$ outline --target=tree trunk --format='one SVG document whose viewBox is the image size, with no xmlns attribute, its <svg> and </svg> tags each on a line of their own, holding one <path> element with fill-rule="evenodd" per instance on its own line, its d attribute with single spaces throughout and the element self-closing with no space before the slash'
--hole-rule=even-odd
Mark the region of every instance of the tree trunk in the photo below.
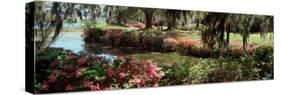
<svg viewBox="0 0 281 95">
<path fill-rule="evenodd" d="M 152 19 L 153 13 L 148 11 L 143 12 L 145 13 L 145 26 L 146 24 L 145 28 L 152 28 Z"/>
</svg>

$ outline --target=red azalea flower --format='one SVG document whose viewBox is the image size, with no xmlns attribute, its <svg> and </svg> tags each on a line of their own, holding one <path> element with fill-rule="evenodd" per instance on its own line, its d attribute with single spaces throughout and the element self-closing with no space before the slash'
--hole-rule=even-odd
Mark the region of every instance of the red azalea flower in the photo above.
<svg viewBox="0 0 281 95">
<path fill-rule="evenodd" d="M 87 81 L 84 82 L 84 86 L 87 87 L 91 87 L 91 82 L 87 80 Z"/>
<path fill-rule="evenodd" d="M 87 59 L 87 58 L 83 56 L 84 57 L 80 57 L 77 61 L 78 61 L 78 63 L 82 65 L 86 63 Z"/>
<path fill-rule="evenodd" d="M 73 88 L 71 84 L 68 84 L 65 89 L 67 91 L 73 91 Z"/>
<path fill-rule="evenodd" d="M 54 73 L 52 74 L 47 78 L 49 78 L 49 82 L 55 82 L 57 79 L 57 75 Z"/>
<path fill-rule="evenodd" d="M 47 91 L 49 87 L 48 83 L 44 82 L 42 86 L 43 90 L 46 90 Z"/>
<path fill-rule="evenodd" d="M 108 71 L 108 74 L 110 77 L 114 75 L 115 73 L 115 72 L 111 67 Z"/>
<path fill-rule="evenodd" d="M 123 72 L 120 72 L 119 75 L 120 78 L 123 78 L 127 75 Z"/>
</svg>

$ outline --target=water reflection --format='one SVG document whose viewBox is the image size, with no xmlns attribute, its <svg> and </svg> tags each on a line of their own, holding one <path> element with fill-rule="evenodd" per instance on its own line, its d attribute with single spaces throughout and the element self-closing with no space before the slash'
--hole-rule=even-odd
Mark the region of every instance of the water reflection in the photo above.
<svg viewBox="0 0 281 95">
<path fill-rule="evenodd" d="M 67 50 L 70 50 L 75 53 L 83 52 L 88 54 L 98 56 L 103 57 L 107 60 L 112 61 L 117 58 L 117 54 L 111 53 L 109 49 L 109 48 L 101 46 L 102 45 L 96 44 L 89 44 L 85 45 L 84 41 L 82 36 L 83 32 L 62 32 L 54 43 L 51 44 L 50 47 L 61 48 L 63 48 Z"/>
</svg>

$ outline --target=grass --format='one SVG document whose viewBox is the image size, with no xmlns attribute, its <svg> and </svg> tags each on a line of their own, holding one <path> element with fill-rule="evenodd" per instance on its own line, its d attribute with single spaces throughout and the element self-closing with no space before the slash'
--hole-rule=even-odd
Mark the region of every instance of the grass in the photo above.
<svg viewBox="0 0 281 95">
<path fill-rule="evenodd" d="M 261 37 L 259 33 L 250 34 L 249 38 L 249 42 L 251 45 L 258 46 L 265 45 L 269 45 L 273 46 L 274 38 L 274 33 L 271 32 L 267 34 L 266 35 L 264 38 Z M 230 33 L 230 46 L 235 46 L 233 47 L 241 46 L 242 44 L 242 39 L 243 39 L 241 35 L 236 33 Z M 182 32 L 182 34 L 181 38 L 196 40 L 201 40 L 201 36 L 200 32 L 195 32 L 187 33 Z"/>
<path fill-rule="evenodd" d="M 114 25 L 101 22 L 97 22 L 95 26 L 95 27 L 106 30 L 107 29 L 120 29 L 126 31 L 140 30 L 138 29 L 140 28 L 132 27 L 125 27 L 118 25 Z"/>
<path fill-rule="evenodd" d="M 202 60 L 202 58 L 198 58 L 190 56 L 183 56 L 179 54 L 176 52 L 167 53 L 153 52 L 147 52 L 149 53 L 144 53 L 129 55 L 137 59 L 138 61 L 143 60 L 152 60 L 152 61 L 160 64 L 161 65 L 165 65 L 170 66 L 175 63 L 181 62 L 185 62 L 187 60 L 191 60 L 195 62 L 195 61 Z"/>
</svg>

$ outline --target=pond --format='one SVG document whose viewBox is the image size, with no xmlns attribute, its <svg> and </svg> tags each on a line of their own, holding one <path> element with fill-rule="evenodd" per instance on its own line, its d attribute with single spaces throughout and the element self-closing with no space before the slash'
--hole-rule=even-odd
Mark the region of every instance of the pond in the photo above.
<svg viewBox="0 0 281 95">
<path fill-rule="evenodd" d="M 75 53 L 81 53 L 79 52 L 89 53 L 89 54 L 103 57 L 108 60 L 110 60 L 112 61 L 117 58 L 117 56 L 109 53 L 107 51 L 103 50 L 99 50 L 100 46 L 99 48 L 98 45 L 90 45 L 93 47 L 89 47 L 88 44 L 86 48 L 84 41 L 83 40 L 83 32 L 61 32 L 60 34 L 54 43 L 51 44 L 50 47 L 59 48 L 63 48 L 67 50 L 70 50 Z M 97 50 L 98 48 L 98 52 L 92 50 Z"/>
</svg>

